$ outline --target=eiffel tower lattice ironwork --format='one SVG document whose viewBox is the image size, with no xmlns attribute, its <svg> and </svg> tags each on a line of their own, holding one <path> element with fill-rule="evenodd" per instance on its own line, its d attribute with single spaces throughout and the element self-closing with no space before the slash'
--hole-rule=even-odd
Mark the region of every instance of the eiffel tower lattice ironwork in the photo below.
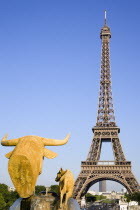
<svg viewBox="0 0 140 210">
<path fill-rule="evenodd" d="M 133 174 L 131 170 L 131 162 L 126 160 L 121 145 L 118 135 L 120 131 L 119 127 L 117 127 L 115 119 L 113 104 L 112 95 L 111 81 L 110 62 L 110 55 L 109 44 L 111 36 L 110 28 L 106 25 L 106 11 L 105 13 L 105 22 L 103 27 L 101 30 L 100 37 L 102 41 L 102 48 L 101 65 L 100 88 L 97 119 L 96 125 L 93 129 L 94 136 L 92 142 L 86 161 L 81 161 L 81 171 L 75 183 L 74 191 L 73 196 L 75 198 L 80 202 L 82 196 L 84 196 L 90 187 L 97 182 L 104 180 L 112 180 L 120 183 L 127 189 L 130 194 L 134 192 L 139 191 L 139 184 Z M 99 161 L 100 157 L 101 149 L 103 142 L 111 142 L 114 155 L 114 161 Z"/>
</svg>

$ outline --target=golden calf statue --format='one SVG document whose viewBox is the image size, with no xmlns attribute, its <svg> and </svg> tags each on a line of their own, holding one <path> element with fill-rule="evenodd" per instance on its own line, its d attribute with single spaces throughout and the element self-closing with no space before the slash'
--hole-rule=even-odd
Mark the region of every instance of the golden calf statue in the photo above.
<svg viewBox="0 0 140 210">
<path fill-rule="evenodd" d="M 58 155 L 57 154 L 43 147 L 48 146 L 57 146 L 66 144 L 68 140 L 70 135 L 68 134 L 64 140 L 58 140 L 40 137 L 38 136 L 26 136 L 19 138 L 15 139 L 7 140 L 7 136 L 6 134 L 0 143 L 4 146 L 16 146 L 13 151 L 10 152 L 5 156 L 10 159 L 8 163 L 8 170 L 13 183 L 15 187 L 21 198 L 26 198 L 32 195 L 33 194 L 38 175 L 41 174 L 42 166 L 42 162 L 44 158 L 44 157 L 49 158 L 54 158 Z"/>
</svg>

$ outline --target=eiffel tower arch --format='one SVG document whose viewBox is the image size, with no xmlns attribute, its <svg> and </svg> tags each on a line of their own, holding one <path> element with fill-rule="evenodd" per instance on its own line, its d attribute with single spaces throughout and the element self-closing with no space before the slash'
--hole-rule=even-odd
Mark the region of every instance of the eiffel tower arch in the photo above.
<svg viewBox="0 0 140 210">
<path fill-rule="evenodd" d="M 101 65 L 100 84 L 100 88 L 98 105 L 98 109 L 96 125 L 92 130 L 94 134 L 93 138 L 88 155 L 86 161 L 81 161 L 81 171 L 75 183 L 73 195 L 74 199 L 75 197 L 80 203 L 81 197 L 85 195 L 90 187 L 97 182 L 104 180 L 110 180 L 115 181 L 121 184 L 126 188 L 129 193 L 138 192 L 140 187 L 138 182 L 134 176 L 131 169 L 131 162 L 126 160 L 125 156 L 123 152 L 119 137 L 120 129 L 116 124 L 114 112 L 112 93 L 111 77 L 110 62 L 110 51 L 109 46 L 111 35 L 110 29 L 106 23 L 106 11 L 105 16 L 104 25 L 101 30 L 100 37 L 102 41 Z M 100 161 L 101 148 L 103 142 L 111 142 L 113 152 L 114 156 L 114 161 Z"/>
</svg>

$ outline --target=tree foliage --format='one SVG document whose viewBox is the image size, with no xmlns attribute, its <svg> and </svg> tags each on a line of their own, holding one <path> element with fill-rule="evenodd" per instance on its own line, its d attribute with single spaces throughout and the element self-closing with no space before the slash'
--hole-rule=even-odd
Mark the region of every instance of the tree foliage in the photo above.
<svg viewBox="0 0 140 210">
<path fill-rule="evenodd" d="M 100 195 L 93 195 L 89 193 L 87 193 L 85 197 L 86 198 L 86 202 L 93 202 L 101 200 L 106 199 L 106 196 Z"/>
<path fill-rule="evenodd" d="M 35 187 L 35 193 L 37 196 L 40 192 L 45 191 L 46 191 L 46 187 L 42 185 L 38 185 L 36 186 Z"/>
<path fill-rule="evenodd" d="M 14 203 L 17 198 L 19 198 L 19 196 L 17 192 L 16 191 L 12 192 L 9 192 L 8 190 L 8 186 L 5 184 L 0 184 L 0 209 L 4 210 L 8 210 L 10 206 Z"/>
<path fill-rule="evenodd" d="M 0 209 L 4 209 L 4 208 L 6 205 L 6 203 L 1 193 L 0 195 Z"/>
<path fill-rule="evenodd" d="M 4 191 L 8 191 L 8 186 L 5 184 L 0 184 L 0 193 L 3 193 Z"/>
<path fill-rule="evenodd" d="M 58 196 L 60 194 L 59 185 L 51 185 L 49 191 L 57 193 Z"/>
<path fill-rule="evenodd" d="M 129 194 L 125 193 L 124 198 L 125 196 L 126 201 L 129 202 L 131 201 L 131 194 Z"/>
<path fill-rule="evenodd" d="M 96 197 L 93 195 L 89 193 L 87 193 L 85 197 L 87 203 L 88 202 L 95 202 L 96 201 Z"/>
<path fill-rule="evenodd" d="M 106 199 L 101 202 L 109 204 L 114 204 L 115 202 L 115 200 L 113 199 Z"/>
<path fill-rule="evenodd" d="M 136 192 L 132 194 L 127 194 L 126 192 L 125 197 L 127 201 L 127 202 L 134 201 L 138 202 L 139 206 L 140 204 L 140 192 Z"/>
<path fill-rule="evenodd" d="M 18 191 L 10 192 L 8 190 L 8 186 L 5 184 L 0 184 L 0 210 L 9 210 L 10 206 L 12 206 L 12 205 L 19 197 L 18 193 L 16 192 Z M 42 185 L 37 185 L 35 188 L 35 192 L 37 196 L 40 192 L 45 191 L 46 191 L 46 187 Z M 49 191 L 57 193 L 58 195 L 60 194 L 59 189 L 59 185 L 51 185 L 50 189 L 49 190 Z"/>
<path fill-rule="evenodd" d="M 101 200 L 106 199 L 106 196 L 102 195 L 95 195 L 96 199 L 97 200 Z"/>
</svg>

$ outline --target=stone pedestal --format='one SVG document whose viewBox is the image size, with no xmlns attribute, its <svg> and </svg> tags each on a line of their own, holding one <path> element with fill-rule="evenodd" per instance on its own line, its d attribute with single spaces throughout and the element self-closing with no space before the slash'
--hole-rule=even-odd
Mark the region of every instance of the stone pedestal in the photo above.
<svg viewBox="0 0 140 210">
<path fill-rule="evenodd" d="M 60 204 L 59 197 L 60 196 L 55 196 L 52 194 L 48 194 L 46 195 L 42 195 L 36 196 L 34 195 L 29 198 L 25 199 L 18 199 L 10 208 L 10 210 L 60 210 L 59 207 L 59 202 Z M 63 210 L 81 210 L 80 209 L 78 202 L 75 199 L 71 198 L 68 200 L 68 204 L 66 209 Z M 62 210 L 64 209 L 60 209 Z"/>
<path fill-rule="evenodd" d="M 20 210 L 26 210 L 24 209 L 29 210 L 57 210 L 58 208 L 58 203 L 59 197 L 57 196 L 54 197 L 53 194 L 49 193 L 51 194 L 44 195 L 34 196 L 36 195 L 29 197 L 31 198 L 23 199 L 22 198 Z"/>
</svg>

